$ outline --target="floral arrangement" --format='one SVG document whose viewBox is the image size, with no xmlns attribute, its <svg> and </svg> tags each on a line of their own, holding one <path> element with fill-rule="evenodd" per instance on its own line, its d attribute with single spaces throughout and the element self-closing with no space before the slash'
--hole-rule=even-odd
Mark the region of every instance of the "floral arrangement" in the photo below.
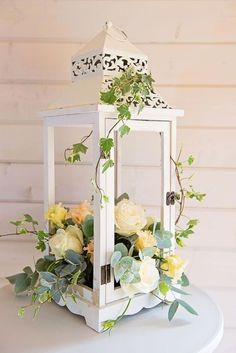
<svg viewBox="0 0 236 353">
<path fill-rule="evenodd" d="M 60 203 L 49 208 L 44 218 L 50 222 L 50 233 L 35 228 L 39 224 L 29 215 L 25 215 L 23 219 L 12 223 L 17 227 L 16 233 L 21 234 L 31 233 L 36 235 L 37 241 L 36 248 L 42 251 L 49 250 L 48 255 L 38 259 L 33 270 L 28 266 L 24 268 L 22 272 L 7 278 L 14 285 L 16 294 L 26 292 L 31 295 L 31 303 L 19 309 L 18 316 L 23 316 L 27 306 L 33 307 L 35 316 L 38 312 L 42 304 L 53 301 L 59 302 L 69 296 L 76 302 L 79 295 L 76 285 L 83 284 L 92 288 L 93 278 L 93 254 L 94 250 L 93 237 L 93 228 L 94 220 L 92 207 L 89 202 L 85 201 L 71 208 L 67 208 Z M 175 293 L 184 295 L 188 294 L 179 287 L 188 286 L 189 282 L 184 272 L 187 262 L 178 255 L 173 253 L 174 234 L 162 229 L 160 223 L 152 217 L 147 216 L 144 208 L 130 200 L 127 194 L 123 194 L 116 200 L 115 211 L 115 245 L 111 260 L 111 265 L 113 269 L 116 283 L 131 300 L 136 293 L 151 293 L 165 303 L 170 304 L 168 318 L 172 321 L 179 304 L 191 313 L 197 315 L 196 311 L 182 299 L 168 300 L 168 293 L 172 294 L 171 298 L 175 297 Z M 122 314 L 118 320 L 109 320 L 103 323 L 104 330 L 110 330 L 121 318 Z"/>
<path fill-rule="evenodd" d="M 183 228 L 179 226 L 179 222 L 184 214 L 185 199 L 194 199 L 201 202 L 206 194 L 194 190 L 191 182 L 192 176 L 188 177 L 183 175 L 184 166 L 192 166 L 194 159 L 191 155 L 185 162 L 180 161 L 181 152 L 175 161 L 170 157 L 175 166 L 176 176 L 179 189 L 175 192 L 174 197 L 178 206 L 175 235 L 165 230 L 158 220 L 148 215 L 143 207 L 130 200 L 127 194 L 121 195 L 115 202 L 115 222 L 114 227 L 115 237 L 114 252 L 111 257 L 110 262 L 114 273 L 115 287 L 120 287 L 129 299 L 126 308 L 116 319 L 108 320 L 103 323 L 104 331 L 111 330 L 124 316 L 133 297 L 139 293 L 150 293 L 159 298 L 162 303 L 169 304 L 168 319 L 172 320 L 180 305 L 191 314 L 197 315 L 196 311 L 185 301 L 178 296 L 189 294 L 181 288 L 189 285 L 189 280 L 184 272 L 187 262 L 174 252 L 175 243 L 182 247 L 185 239 L 194 233 L 194 227 L 198 224 L 198 219 L 189 219 Z M 49 223 L 49 231 L 38 229 L 38 223 L 31 215 L 25 214 L 23 219 L 11 222 L 16 228 L 15 234 L 34 234 L 37 240 L 36 248 L 47 254 L 37 260 L 34 270 L 27 265 L 21 273 L 8 277 L 9 282 L 14 285 L 16 294 L 27 292 L 31 297 L 31 303 L 25 307 L 19 308 L 18 315 L 23 317 L 27 306 L 33 307 L 35 317 L 43 304 L 53 300 L 58 303 L 70 297 L 76 302 L 79 296 L 78 285 L 82 284 L 92 288 L 93 283 L 94 225 L 93 206 L 86 200 L 77 205 L 69 208 L 60 203 L 51 206 L 44 217 Z M 130 130 L 128 122 L 131 117 L 131 107 L 136 107 L 138 115 L 145 106 L 145 101 L 152 90 L 154 81 L 150 74 L 141 74 L 130 68 L 119 77 L 114 77 L 109 87 L 106 91 L 101 92 L 101 101 L 106 104 L 112 104 L 116 106 L 118 119 L 105 137 L 101 138 L 99 142 L 101 153 L 96 164 L 95 175 L 92 181 L 94 191 L 100 194 L 101 208 L 104 202 L 109 202 L 109 195 L 105 195 L 98 182 L 98 167 L 102 161 L 102 173 L 114 166 L 114 161 L 110 158 L 110 153 L 115 144 L 110 134 L 116 125 L 120 124 L 119 132 L 121 137 L 127 135 Z M 91 136 L 92 131 L 80 141 L 65 150 L 65 160 L 70 163 L 81 161 L 81 156 L 87 152 L 86 140 Z"/>
</svg>

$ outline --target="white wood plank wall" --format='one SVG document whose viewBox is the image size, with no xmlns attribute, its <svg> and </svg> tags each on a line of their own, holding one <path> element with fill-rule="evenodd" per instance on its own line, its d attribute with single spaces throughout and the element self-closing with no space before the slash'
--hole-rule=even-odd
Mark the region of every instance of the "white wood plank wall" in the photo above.
<svg viewBox="0 0 236 353">
<path fill-rule="evenodd" d="M 197 159 L 194 168 L 189 168 L 196 174 L 195 185 L 208 194 L 206 202 L 200 205 L 195 204 L 188 208 L 189 215 L 200 218 L 201 222 L 196 235 L 189 243 L 189 248 L 183 251 L 190 261 L 189 273 L 193 282 L 208 291 L 221 306 L 225 316 L 225 337 L 217 353 L 236 353 L 236 276 L 235 272 L 236 258 L 236 102 L 236 1 L 199 0 L 131 1 L 21 0 L 0 0 L 0 233 L 11 230 L 7 221 L 18 217 L 24 212 L 29 212 L 38 217 L 42 217 L 42 127 L 37 115 L 38 111 L 44 109 L 61 95 L 70 79 L 70 58 L 78 49 L 80 45 L 96 34 L 107 19 L 125 30 L 132 41 L 149 55 L 153 73 L 159 85 L 159 91 L 172 106 L 185 109 L 187 116 L 179 121 L 178 140 L 183 146 L 185 154 L 193 153 Z M 60 130 L 57 136 L 58 143 L 56 152 L 58 185 L 58 200 L 74 202 L 84 196 L 84 175 L 89 175 L 91 155 L 87 157 L 81 168 L 72 167 L 69 174 L 63 165 L 62 152 L 67 143 L 76 141 L 83 131 L 65 133 Z M 145 203 L 153 208 L 157 207 L 148 196 L 153 184 L 145 185 L 141 184 L 148 172 L 153 183 L 159 173 L 157 156 L 149 155 L 145 149 L 135 156 L 128 153 L 125 157 L 125 170 L 127 182 Z M 13 241 L 14 246 L 20 246 L 20 241 Z"/>
</svg>

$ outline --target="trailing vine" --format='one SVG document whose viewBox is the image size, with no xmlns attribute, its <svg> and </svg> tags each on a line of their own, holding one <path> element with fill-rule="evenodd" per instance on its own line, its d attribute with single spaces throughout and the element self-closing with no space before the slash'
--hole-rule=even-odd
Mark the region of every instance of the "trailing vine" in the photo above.
<svg viewBox="0 0 236 353">
<path fill-rule="evenodd" d="M 98 169 L 102 160 L 104 160 L 102 167 L 102 173 L 114 166 L 114 162 L 111 158 L 111 151 L 114 146 L 114 140 L 110 136 L 112 132 L 117 125 L 120 125 L 119 132 L 121 138 L 130 133 L 130 127 L 128 126 L 128 122 L 131 118 L 131 107 L 137 107 L 137 115 L 144 109 L 146 98 L 150 95 L 153 88 L 153 84 L 154 80 L 150 74 L 143 74 L 136 72 L 133 68 L 129 67 L 120 77 L 114 77 L 108 89 L 100 93 L 101 102 L 115 106 L 117 110 L 117 117 L 118 119 L 108 132 L 106 136 L 101 138 L 99 142 L 100 150 L 100 155 L 97 161 L 95 171 L 95 175 L 92 181 L 95 189 L 100 195 L 100 200 L 101 204 L 109 201 L 108 195 L 105 195 L 104 191 L 100 186 L 98 180 Z M 73 144 L 72 147 L 66 149 L 64 154 L 65 156 L 65 160 L 70 163 L 74 163 L 81 160 L 81 154 L 86 154 L 88 147 L 83 143 L 92 135 L 92 130 L 87 136 L 82 139 L 80 143 Z"/>
<path fill-rule="evenodd" d="M 183 161 L 180 160 L 182 151 L 181 149 L 178 156 L 176 160 L 170 157 L 175 166 L 175 175 L 176 175 L 178 191 L 175 194 L 175 199 L 177 203 L 178 207 L 177 214 L 175 222 L 176 230 L 175 235 L 176 241 L 179 246 L 183 247 L 183 240 L 188 238 L 190 235 L 194 234 L 194 230 L 195 226 L 199 223 L 199 219 L 188 219 L 188 220 L 184 228 L 180 227 L 179 224 L 182 218 L 182 217 L 189 218 L 184 214 L 186 199 L 194 199 L 200 202 L 204 200 L 206 194 L 195 190 L 192 185 L 191 181 L 193 177 L 193 174 L 189 176 L 185 176 L 184 173 L 185 167 L 190 167 L 194 162 L 194 158 L 192 155 L 188 156 L 187 160 Z"/>
</svg>

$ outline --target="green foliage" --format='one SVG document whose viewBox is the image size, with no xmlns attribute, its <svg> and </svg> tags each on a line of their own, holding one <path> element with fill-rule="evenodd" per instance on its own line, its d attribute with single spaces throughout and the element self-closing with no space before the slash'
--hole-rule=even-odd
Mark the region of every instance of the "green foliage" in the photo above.
<svg viewBox="0 0 236 353">
<path fill-rule="evenodd" d="M 79 143 L 73 144 L 71 149 L 68 149 L 70 152 L 68 157 L 66 157 L 66 161 L 70 163 L 75 163 L 77 161 L 81 161 L 81 154 L 86 154 L 88 149 L 88 147 L 84 144 L 81 142 Z"/>
<path fill-rule="evenodd" d="M 184 246 L 182 239 L 188 239 L 189 236 L 193 234 L 194 234 L 194 230 L 195 226 L 199 223 L 199 220 L 197 219 L 190 219 L 187 223 L 186 227 L 185 229 L 181 229 L 177 230 L 176 231 L 175 235 L 177 244 L 182 247 Z"/>
<path fill-rule="evenodd" d="M 156 229 L 155 234 L 157 241 L 158 247 L 159 249 L 163 249 L 170 248 L 172 246 L 172 242 L 171 239 L 173 238 L 173 234 L 171 232 L 163 230 L 160 230 Z"/>
<path fill-rule="evenodd" d="M 18 316 L 22 318 L 23 316 L 24 318 L 25 312 L 25 308 L 24 307 L 20 307 L 18 310 Z"/>
<path fill-rule="evenodd" d="M 122 256 L 121 252 L 119 251 L 114 251 L 111 258 L 111 266 L 114 267 L 117 265 Z"/>
<path fill-rule="evenodd" d="M 198 315 L 198 314 L 189 304 L 184 301 L 180 299 L 178 299 L 178 303 L 186 310 L 190 313 L 194 315 Z"/>
<path fill-rule="evenodd" d="M 190 294 L 186 292 L 179 288 L 172 286 L 171 287 L 171 291 L 174 292 L 184 295 L 188 295 Z"/>
<path fill-rule="evenodd" d="M 105 158 L 108 158 L 110 154 L 110 152 L 112 148 L 113 146 L 114 148 L 114 142 L 112 138 L 101 138 L 99 142 L 100 147 L 103 153 Z"/>
<path fill-rule="evenodd" d="M 37 241 L 36 248 L 37 249 L 41 251 L 41 252 L 45 251 L 46 247 L 46 244 L 49 238 L 49 237 L 48 233 L 47 233 L 42 230 L 40 230 L 36 232 Z"/>
<path fill-rule="evenodd" d="M 94 231 L 94 217 L 91 215 L 87 215 L 82 225 L 82 229 L 83 233 L 87 240 L 88 241 L 92 240 L 93 239 Z"/>
<path fill-rule="evenodd" d="M 205 193 L 202 193 L 194 190 L 192 186 L 193 185 L 191 185 L 189 190 L 186 190 L 186 198 L 193 199 L 195 199 L 200 202 L 203 201 L 206 195 Z"/>
<path fill-rule="evenodd" d="M 102 173 L 103 173 L 108 169 L 113 167 L 114 165 L 114 161 L 110 159 L 109 159 L 102 165 L 103 169 L 102 167 Z"/>
<path fill-rule="evenodd" d="M 129 134 L 130 130 L 130 127 L 128 125 L 124 124 L 119 128 L 120 136 L 122 137 L 127 134 Z"/>
<path fill-rule="evenodd" d="M 170 286 L 164 281 L 160 281 L 162 282 L 159 282 L 159 289 L 160 293 L 164 296 L 166 296 L 166 295 L 169 291 L 170 290 Z"/>
<path fill-rule="evenodd" d="M 124 283 L 136 283 L 140 281 L 139 268 L 140 266 L 138 262 L 132 257 L 128 256 L 124 256 L 115 264 L 114 268 L 114 272 L 115 278 L 117 282 L 120 281 Z"/>
<path fill-rule="evenodd" d="M 111 104 L 111 105 L 115 103 L 117 99 L 116 94 L 115 96 L 115 91 L 114 89 L 110 89 L 110 90 L 104 92 L 100 92 L 100 95 L 101 101 L 107 104 Z"/>
<path fill-rule="evenodd" d="M 175 197 L 178 207 L 178 213 L 175 224 L 177 225 L 184 214 L 185 205 L 186 199 L 196 200 L 200 202 L 204 200 L 206 194 L 195 190 L 190 182 L 194 176 L 192 175 L 186 177 L 184 174 L 184 170 L 185 166 L 191 166 L 194 162 L 194 158 L 191 154 L 186 161 L 180 161 L 181 151 L 180 151 L 179 155 L 176 161 L 171 158 L 173 163 L 175 164 L 175 169 L 179 190 L 175 193 Z M 198 223 L 198 219 L 192 219 L 187 222 L 186 226 L 182 228 L 178 227 L 175 234 L 176 239 L 176 243 L 181 247 L 185 246 L 184 245 L 183 239 L 187 239 L 190 235 L 194 234 L 194 228 Z"/>
<path fill-rule="evenodd" d="M 142 258 L 146 256 L 150 257 L 152 258 L 155 254 L 157 250 L 157 248 L 155 247 L 148 247 L 144 248 L 141 252 L 141 256 Z"/>
<path fill-rule="evenodd" d="M 128 254 L 128 250 L 126 246 L 122 243 L 121 242 L 116 244 L 115 245 L 114 250 L 117 251 L 119 251 L 120 252 L 122 257 L 127 256 Z"/>
<path fill-rule="evenodd" d="M 181 279 L 180 279 L 178 283 L 181 284 L 182 287 L 186 287 L 189 286 L 189 280 L 187 276 L 186 277 L 185 273 L 182 273 Z"/>
<path fill-rule="evenodd" d="M 174 300 L 170 306 L 168 312 L 168 320 L 171 321 L 175 315 L 179 306 L 179 304 L 178 300 Z"/>
</svg>

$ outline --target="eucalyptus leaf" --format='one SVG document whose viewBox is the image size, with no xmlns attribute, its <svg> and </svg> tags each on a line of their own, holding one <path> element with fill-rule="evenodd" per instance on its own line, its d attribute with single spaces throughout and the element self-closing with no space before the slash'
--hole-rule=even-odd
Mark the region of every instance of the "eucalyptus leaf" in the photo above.
<svg viewBox="0 0 236 353">
<path fill-rule="evenodd" d="M 94 231 L 94 217 L 90 215 L 88 215 L 85 219 L 82 225 L 82 230 L 84 234 L 88 241 L 92 239 L 93 239 Z"/>
<path fill-rule="evenodd" d="M 56 282 L 57 280 L 57 276 L 54 274 L 50 272 L 40 272 L 40 277 L 44 280 L 50 284 Z"/>
<path fill-rule="evenodd" d="M 182 273 L 181 279 L 180 282 L 183 287 L 185 287 L 189 286 L 189 280 L 187 276 L 186 277 L 185 273 Z"/>
<path fill-rule="evenodd" d="M 83 261 L 84 263 L 84 259 L 83 256 L 74 251 L 75 250 L 70 249 L 65 252 L 65 256 L 64 257 L 66 262 L 77 265 L 80 265 Z"/>
<path fill-rule="evenodd" d="M 156 230 L 155 233 L 157 241 L 157 245 L 159 249 L 171 248 L 172 244 L 172 243 L 171 239 L 173 238 L 173 234 L 171 232 L 163 230 Z"/>
<path fill-rule="evenodd" d="M 147 256 L 152 258 L 156 252 L 157 250 L 157 248 L 155 247 L 147 247 L 143 249 L 142 252 L 143 257 Z"/>
<path fill-rule="evenodd" d="M 173 301 L 169 308 L 168 315 L 168 320 L 171 321 L 175 315 L 177 310 L 179 306 L 179 302 L 176 300 L 174 301 Z"/>
<path fill-rule="evenodd" d="M 119 251 L 120 252 L 122 257 L 127 256 L 128 254 L 128 250 L 126 246 L 122 243 L 119 243 L 115 244 L 114 250 L 117 251 Z"/>
<path fill-rule="evenodd" d="M 77 266 L 78 265 L 72 264 L 66 264 L 68 265 L 64 265 L 61 270 L 62 271 L 56 272 L 58 273 L 60 277 L 64 277 L 71 274 L 76 270 Z"/>
<path fill-rule="evenodd" d="M 184 291 L 179 288 L 172 286 L 171 287 L 171 291 L 184 295 L 188 295 L 190 294 Z"/>
<path fill-rule="evenodd" d="M 121 259 L 122 255 L 120 251 L 116 251 L 112 254 L 111 259 L 111 266 L 114 267 L 115 267 L 115 266 L 119 261 Z"/>
<path fill-rule="evenodd" d="M 178 303 L 190 313 L 194 315 L 198 315 L 198 314 L 189 304 L 184 301 L 180 299 L 177 299 Z"/>
</svg>

